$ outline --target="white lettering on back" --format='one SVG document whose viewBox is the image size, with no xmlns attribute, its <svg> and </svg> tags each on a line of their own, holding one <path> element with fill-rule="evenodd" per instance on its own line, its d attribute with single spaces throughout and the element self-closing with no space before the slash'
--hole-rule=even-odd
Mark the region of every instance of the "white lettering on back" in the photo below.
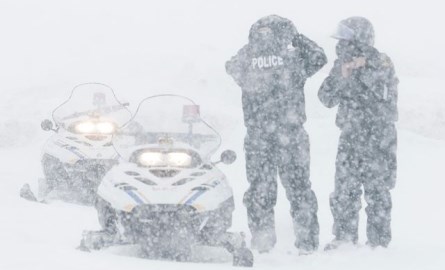
<svg viewBox="0 0 445 270">
<path fill-rule="evenodd" d="M 254 58 L 252 58 L 252 68 L 255 69 L 258 67 L 259 69 L 276 67 L 284 65 L 284 63 L 283 58 L 282 58 L 278 56 L 273 55 L 269 56 L 262 56 Z"/>
</svg>

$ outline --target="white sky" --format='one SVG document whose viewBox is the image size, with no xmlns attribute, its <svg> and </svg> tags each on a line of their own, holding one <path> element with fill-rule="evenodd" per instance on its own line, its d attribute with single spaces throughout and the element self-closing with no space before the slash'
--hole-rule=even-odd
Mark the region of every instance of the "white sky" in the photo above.
<svg viewBox="0 0 445 270">
<path fill-rule="evenodd" d="M 171 76 L 189 68 L 190 63 L 199 67 L 212 66 L 223 72 L 224 62 L 246 42 L 250 25 L 262 16 L 275 13 L 293 20 L 300 31 L 323 46 L 332 62 L 335 41 L 328 37 L 333 32 L 338 21 L 352 15 L 366 16 L 375 24 L 377 47 L 391 56 L 396 64 L 399 73 L 411 76 L 440 76 L 445 69 L 443 50 L 445 41 L 442 27 L 445 23 L 441 1 L 387 1 L 377 0 L 359 1 L 355 0 L 319 1 L 308 0 L 302 1 L 238 1 L 234 0 L 214 1 L 97 1 L 93 0 L 67 1 L 52 1 L 46 0 L 32 1 L 2 0 L 0 4 L 0 89 L 5 88 L 27 88 L 70 82 L 127 80 L 142 81 L 148 76 L 153 80 L 168 80 Z"/>
</svg>

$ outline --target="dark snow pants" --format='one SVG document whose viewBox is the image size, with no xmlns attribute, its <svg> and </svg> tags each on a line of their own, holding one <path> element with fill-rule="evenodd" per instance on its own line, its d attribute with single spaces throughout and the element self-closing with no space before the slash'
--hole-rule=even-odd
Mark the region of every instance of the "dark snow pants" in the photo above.
<svg viewBox="0 0 445 270">
<path fill-rule="evenodd" d="M 391 240 L 391 212 L 392 204 L 390 191 L 395 185 L 397 163 L 396 159 L 397 137 L 394 124 L 379 124 L 373 126 L 349 127 L 343 129 L 340 137 L 336 163 L 335 190 L 331 195 L 330 200 L 331 209 L 334 219 L 333 233 L 337 239 L 357 242 L 358 235 L 359 212 L 361 206 L 362 184 L 365 195 L 367 219 L 367 232 L 368 244 L 375 246 L 387 246 Z"/>
<path fill-rule="evenodd" d="M 275 243 L 274 207 L 277 200 L 277 173 L 286 191 L 286 195 L 291 205 L 291 215 L 293 220 L 296 237 L 295 246 L 300 249 L 313 250 L 318 247 L 319 226 L 317 218 L 317 199 L 311 188 L 309 177 L 310 156 L 308 135 L 302 126 L 295 126 L 284 129 L 279 128 L 273 132 L 269 132 L 261 130 L 249 130 L 245 140 L 246 168 L 248 181 L 250 185 L 244 197 L 244 201 L 248 214 L 248 224 L 253 237 L 257 234 L 264 233 L 271 233 Z"/>
</svg>

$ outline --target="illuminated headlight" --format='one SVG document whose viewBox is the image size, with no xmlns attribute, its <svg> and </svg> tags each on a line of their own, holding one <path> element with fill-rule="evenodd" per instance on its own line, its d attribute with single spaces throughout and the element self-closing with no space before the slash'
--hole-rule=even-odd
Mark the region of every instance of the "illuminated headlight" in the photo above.
<svg viewBox="0 0 445 270">
<path fill-rule="evenodd" d="M 87 122 L 82 122 L 78 123 L 75 127 L 76 132 L 81 133 L 94 133 L 95 129 L 95 124 L 93 122 L 89 122 L 89 121 Z"/>
<path fill-rule="evenodd" d="M 112 123 L 106 122 L 99 122 L 97 123 L 96 124 L 96 129 L 98 133 L 107 134 L 109 134 L 114 133 L 115 129 L 115 127 Z"/>
<path fill-rule="evenodd" d="M 173 153 L 168 153 L 168 159 L 170 166 L 177 167 L 181 167 L 190 166 L 192 161 L 192 157 L 188 154 L 187 153 L 175 152 L 171 152 Z"/>
<path fill-rule="evenodd" d="M 101 122 L 86 121 L 82 122 L 79 122 L 74 125 L 74 129 L 76 133 L 87 134 L 111 134 L 115 132 L 115 126 L 113 123 L 109 122 Z"/>
<path fill-rule="evenodd" d="M 144 166 L 153 167 L 162 166 L 166 166 L 165 158 L 165 154 L 158 152 L 145 152 L 141 154 L 138 159 L 140 164 Z"/>
<path fill-rule="evenodd" d="M 138 156 L 138 160 L 141 165 L 149 167 L 186 167 L 191 166 L 192 162 L 192 156 L 186 153 L 180 152 L 171 152 L 167 153 L 157 152 L 144 152 Z"/>
</svg>

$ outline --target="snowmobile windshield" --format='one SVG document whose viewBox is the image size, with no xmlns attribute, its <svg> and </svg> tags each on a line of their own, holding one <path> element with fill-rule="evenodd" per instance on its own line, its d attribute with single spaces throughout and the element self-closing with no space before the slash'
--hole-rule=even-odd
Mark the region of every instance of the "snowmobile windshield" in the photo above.
<svg viewBox="0 0 445 270">
<path fill-rule="evenodd" d="M 89 83 L 76 86 L 73 90 L 68 100 L 62 104 L 53 111 L 53 119 L 59 127 L 73 133 L 90 134 L 110 134 L 114 133 L 116 129 L 122 126 L 131 119 L 131 114 L 126 105 L 119 102 L 116 97 L 113 90 L 109 87 L 103 84 L 95 83 Z"/>
<path fill-rule="evenodd" d="M 113 136 L 113 144 L 120 156 L 126 160 L 132 162 L 138 162 L 134 155 L 139 155 L 144 154 L 145 164 L 160 164 L 167 167 L 166 159 L 181 160 L 186 163 L 189 163 L 187 153 L 191 156 L 198 155 L 201 162 L 208 162 L 212 154 L 217 150 L 220 145 L 221 141 L 220 135 L 200 117 L 200 107 L 191 100 L 185 97 L 173 95 L 160 95 L 144 99 L 140 104 L 132 120 L 123 127 L 118 133 Z M 158 153 L 169 153 L 166 155 L 162 155 Z M 160 160 L 155 162 L 154 157 Z"/>
</svg>

